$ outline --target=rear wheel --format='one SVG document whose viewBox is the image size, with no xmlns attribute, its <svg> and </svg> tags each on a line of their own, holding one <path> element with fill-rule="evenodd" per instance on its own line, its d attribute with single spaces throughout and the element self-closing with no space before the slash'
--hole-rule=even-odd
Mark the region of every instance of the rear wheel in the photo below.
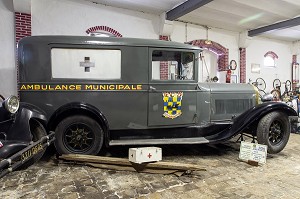
<svg viewBox="0 0 300 199">
<path fill-rule="evenodd" d="M 290 126 L 289 121 L 287 115 L 281 112 L 271 112 L 263 117 L 259 122 L 257 130 L 257 139 L 259 144 L 263 144 L 268 146 L 268 152 L 272 154 L 280 152 L 286 145 L 288 141 L 290 134 Z"/>
<path fill-rule="evenodd" d="M 55 146 L 58 153 L 61 154 L 76 154 L 97 155 L 99 152 L 103 144 L 103 130 L 99 124 L 93 119 L 89 117 L 82 115 L 71 116 L 66 118 L 59 123 L 55 130 L 56 134 Z"/>
</svg>

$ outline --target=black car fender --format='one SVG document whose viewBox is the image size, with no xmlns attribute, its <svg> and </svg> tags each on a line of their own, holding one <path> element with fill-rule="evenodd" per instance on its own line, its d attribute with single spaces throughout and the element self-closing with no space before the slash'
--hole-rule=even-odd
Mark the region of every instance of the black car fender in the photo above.
<svg viewBox="0 0 300 199">
<path fill-rule="evenodd" d="M 288 116 L 297 116 L 297 115 L 296 111 L 285 103 L 281 102 L 266 102 L 261 104 L 257 105 L 243 113 L 237 117 L 233 119 L 233 124 L 230 129 L 232 133 L 236 135 L 237 134 L 246 128 L 253 125 L 253 124 L 257 124 L 259 120 L 267 114 L 274 111 L 279 111 L 284 113 Z"/>
<path fill-rule="evenodd" d="M 56 127 L 61 120 L 71 115 L 78 114 L 85 115 L 90 117 L 94 119 L 100 124 L 103 129 L 104 133 L 104 137 L 105 143 L 108 143 L 109 135 L 109 125 L 107 120 L 103 113 L 97 108 L 95 106 L 81 102 L 73 102 L 64 105 L 57 109 L 52 115 L 49 120 L 48 125 L 48 129 L 53 130 L 55 130 Z"/>
<path fill-rule="evenodd" d="M 30 145 L 33 137 L 31 132 L 30 123 L 34 120 L 38 121 L 44 126 L 47 122 L 46 114 L 42 110 L 37 107 L 33 105 L 21 102 L 19 108 L 16 114 L 11 115 L 9 120 L 4 121 L 1 126 L 1 130 L 2 129 L 0 138 L 2 142 L 3 146 L 2 145 L 1 150 L 0 159 L 5 158 L 17 152 Z"/>
<path fill-rule="evenodd" d="M 44 127 L 47 123 L 47 118 L 45 112 L 43 111 L 39 108 L 31 104 L 21 102 L 20 105 L 19 109 L 15 116 L 14 115 L 15 119 L 10 124 L 9 132 L 6 132 L 6 139 L 9 140 L 21 140 L 25 142 L 30 142 L 32 139 L 32 137 L 30 129 L 30 121 L 34 119 L 35 120 L 39 121 Z"/>
<path fill-rule="evenodd" d="M 259 104 L 249 109 L 240 115 L 232 119 L 232 124 L 230 125 L 225 129 L 216 135 L 214 136 L 209 136 L 206 138 L 212 142 L 220 142 L 228 140 L 247 129 L 253 129 L 256 134 L 256 129 L 257 125 L 261 118 L 268 114 L 269 113 L 275 111 L 279 111 L 285 113 L 287 116 L 292 117 L 297 117 L 297 113 L 293 108 L 282 102 L 265 102 L 261 104 Z"/>
</svg>

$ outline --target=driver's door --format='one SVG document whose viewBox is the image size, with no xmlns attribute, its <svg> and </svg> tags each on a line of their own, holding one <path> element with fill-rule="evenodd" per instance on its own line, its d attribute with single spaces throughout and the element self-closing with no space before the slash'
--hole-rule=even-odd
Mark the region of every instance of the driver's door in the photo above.
<svg viewBox="0 0 300 199">
<path fill-rule="evenodd" d="M 174 50 L 158 49 L 149 49 L 150 64 L 149 91 L 148 121 L 148 126 L 159 126 L 182 125 L 190 125 L 196 123 L 197 115 L 197 83 L 196 78 L 197 70 L 195 67 L 195 52 L 175 49 Z"/>
</svg>

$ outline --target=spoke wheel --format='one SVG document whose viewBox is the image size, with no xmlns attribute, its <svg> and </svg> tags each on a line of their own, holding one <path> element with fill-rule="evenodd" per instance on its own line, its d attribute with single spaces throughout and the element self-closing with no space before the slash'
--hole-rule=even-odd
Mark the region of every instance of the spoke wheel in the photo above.
<svg viewBox="0 0 300 199">
<path fill-rule="evenodd" d="M 103 143 L 103 131 L 100 125 L 96 121 L 89 117 L 82 115 L 75 115 L 66 118 L 59 123 L 55 131 L 56 135 L 55 146 L 59 154 L 76 154 L 97 155 L 102 147 Z"/>
<path fill-rule="evenodd" d="M 284 149 L 288 141 L 290 133 L 290 124 L 288 118 L 288 117 L 285 113 L 274 111 L 275 112 L 271 112 L 266 115 L 259 121 L 257 129 L 257 139 L 259 144 L 262 144 L 267 145 L 268 149 L 268 153 L 277 153 Z"/>
<path fill-rule="evenodd" d="M 274 79 L 273 84 L 273 88 L 276 89 L 281 87 L 281 81 L 278 79 Z"/>
<path fill-rule="evenodd" d="M 292 89 L 292 85 L 290 80 L 287 80 L 285 83 L 285 88 L 287 92 L 290 92 Z"/>
<path fill-rule="evenodd" d="M 74 123 L 67 127 L 64 133 L 64 137 L 63 137 L 65 146 L 66 145 L 67 150 L 77 153 L 75 152 L 81 152 L 88 151 L 93 145 L 93 140 L 95 139 L 92 129 L 87 125 L 83 123 Z"/>
<path fill-rule="evenodd" d="M 265 79 L 259 78 L 257 78 L 256 81 L 257 88 L 261 91 L 264 91 L 266 88 L 266 84 L 264 80 Z"/>
<path fill-rule="evenodd" d="M 281 142 L 283 138 L 283 132 L 284 134 L 282 124 L 278 121 L 274 121 L 271 125 L 269 131 L 269 138 L 270 144 L 271 142 L 274 146 L 275 145 Z"/>
</svg>

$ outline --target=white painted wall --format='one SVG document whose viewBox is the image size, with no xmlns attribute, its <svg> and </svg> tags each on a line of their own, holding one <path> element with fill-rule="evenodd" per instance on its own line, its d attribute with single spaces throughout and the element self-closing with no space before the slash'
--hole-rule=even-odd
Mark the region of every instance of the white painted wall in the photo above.
<svg viewBox="0 0 300 199">
<path fill-rule="evenodd" d="M 158 39 L 159 34 L 160 16 L 117 8 L 96 4 L 82 0 L 31 0 L 32 30 L 32 35 L 86 35 L 85 31 L 89 28 L 95 26 L 108 26 L 118 31 L 125 37 L 129 37 Z M 292 54 L 290 49 L 291 43 L 287 42 L 283 42 L 255 37 L 251 41 L 247 51 L 247 73 L 246 80 L 250 79 L 254 80 L 258 77 L 263 77 L 266 81 L 268 86 L 267 91 L 271 89 L 273 79 L 276 77 L 284 81 L 290 79 L 291 73 L 290 67 L 292 58 Z M 0 20 L 1 24 L 0 35 L 0 43 L 4 50 L 0 54 L 1 72 L 0 77 L 2 81 L 7 81 L 9 84 L 1 84 L 0 89 L 5 93 L 16 93 L 16 76 L 14 56 L 14 13 L 8 7 L 12 7 L 12 1 L 8 0 L 0 0 Z M 239 33 L 214 28 L 208 29 L 208 39 L 216 42 L 229 49 L 229 61 L 233 59 L 239 64 L 239 56 L 238 43 Z M 184 42 L 199 39 L 206 39 L 207 32 L 205 28 L 199 25 L 182 23 L 183 22 L 174 22 L 173 31 L 171 35 L 171 40 L 179 42 Z M 276 69 L 263 68 L 263 55 L 269 51 L 273 51 L 279 56 Z M 261 64 L 261 74 L 251 73 L 251 63 Z M 214 68 L 213 57 L 208 54 L 206 59 L 211 61 L 210 67 Z M 238 69 L 232 73 L 239 76 Z"/>
<path fill-rule="evenodd" d="M 282 42 L 269 39 L 255 38 L 250 43 L 246 50 L 246 70 L 247 68 L 246 74 L 247 82 L 249 78 L 254 82 L 256 78 L 261 77 L 266 81 L 267 86 L 266 91 L 269 92 L 273 89 L 273 79 L 277 78 L 284 82 L 287 80 L 291 80 L 291 75 L 292 53 L 290 49 L 291 43 L 287 42 Z M 276 62 L 277 68 L 272 68 L 264 67 L 264 55 L 269 51 L 274 51 L 278 56 Z M 260 65 L 260 74 L 251 72 L 251 65 L 252 63 Z M 282 86 L 281 89 L 284 90 L 284 86 Z"/>
<path fill-rule="evenodd" d="M 13 94 L 16 94 L 17 87 L 16 84 L 17 76 L 16 78 L 15 55 L 15 50 L 14 27 L 14 18 L 13 5 L 11 0 L 0 0 L 0 45 L 1 49 L 0 54 L 0 92 L 4 97 L 8 97 Z"/>
<path fill-rule="evenodd" d="M 89 28 L 94 26 L 101 25 L 108 26 L 118 31 L 125 37 L 130 37 L 158 39 L 159 31 L 160 17 L 159 16 L 101 5 L 91 4 L 93 3 L 77 0 L 32 0 L 32 31 L 33 35 L 53 34 L 74 35 L 86 35 L 85 31 Z M 266 80 L 267 86 L 267 91 L 271 91 L 273 79 L 278 78 L 283 81 L 290 79 L 291 73 L 290 66 L 292 58 L 292 54 L 290 50 L 291 43 L 258 38 L 255 38 L 250 41 L 250 45 L 247 49 L 247 70 L 246 81 L 248 82 L 249 78 L 254 81 L 257 77 L 262 77 Z M 213 28 L 208 29 L 208 39 L 218 43 L 229 49 L 229 60 L 236 60 L 239 66 L 239 33 Z M 202 26 L 174 21 L 173 32 L 171 36 L 171 41 L 184 42 L 200 39 L 206 39 L 207 35 L 207 29 Z M 277 63 L 278 67 L 276 69 L 264 68 L 263 63 L 264 54 L 269 51 L 274 51 L 279 57 Z M 204 53 L 209 72 L 216 68 L 216 59 L 213 54 Z M 260 74 L 251 73 L 251 63 L 256 63 L 262 65 Z M 239 68 L 231 73 L 239 76 Z M 200 68 L 200 71 L 206 71 L 206 68 Z M 210 72 L 212 77 L 218 74 Z M 206 78 L 207 74 L 203 74 L 202 77 Z"/>
<path fill-rule="evenodd" d="M 174 22 L 174 28 L 173 33 L 171 36 L 171 40 L 179 42 L 186 42 L 194 40 L 204 39 L 208 39 L 218 43 L 225 47 L 229 49 L 229 60 L 236 60 L 238 64 L 239 56 L 238 43 L 239 33 L 232 32 L 214 28 L 209 28 L 207 33 L 207 29 L 202 26 L 192 24 L 188 24 L 180 22 Z M 216 54 L 204 52 L 203 54 L 205 59 L 208 70 L 210 73 L 209 75 L 211 79 L 215 76 L 218 76 L 220 80 L 224 80 L 224 78 L 220 79 L 220 75 L 217 71 L 217 59 L 215 55 Z M 204 74 L 199 76 L 204 78 L 202 79 L 206 81 L 207 74 L 206 69 L 200 62 L 200 71 L 204 71 Z M 236 70 L 232 71 L 232 75 L 239 75 L 239 68 Z M 221 82 L 226 82 L 222 81 L 218 81 Z"/>
<path fill-rule="evenodd" d="M 91 27 L 104 25 L 114 29 L 121 33 L 123 37 L 148 38 L 157 39 L 158 37 L 159 21 L 160 17 L 155 15 L 145 14 L 144 13 L 131 11 L 124 9 L 110 7 L 80 0 L 32 0 L 32 35 L 86 35 L 85 31 Z"/>
</svg>

